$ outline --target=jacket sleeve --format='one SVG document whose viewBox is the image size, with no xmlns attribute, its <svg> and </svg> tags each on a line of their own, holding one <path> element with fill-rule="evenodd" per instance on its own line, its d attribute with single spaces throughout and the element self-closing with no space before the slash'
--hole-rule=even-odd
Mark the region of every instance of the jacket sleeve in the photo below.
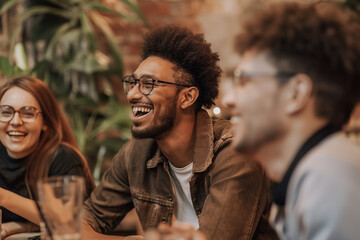
<svg viewBox="0 0 360 240">
<path fill-rule="evenodd" d="M 254 161 L 238 153 L 231 147 L 229 141 L 217 152 L 212 166 L 209 170 L 209 191 L 199 218 L 200 231 L 204 233 L 208 239 L 212 240 L 219 239 L 225 240 L 266 239 L 276 239 L 276 235 L 268 224 L 267 219 L 268 204 L 270 199 L 269 188 L 269 183 L 262 168 Z M 270 231 L 268 237 L 262 238 L 255 238 L 255 232 L 259 223 L 268 225 L 266 229 Z"/>
<path fill-rule="evenodd" d="M 109 233 L 118 225 L 128 212 L 133 208 L 126 168 L 126 145 L 124 145 L 117 155 L 114 158 L 112 164 L 103 175 L 101 182 L 98 187 L 95 188 L 90 197 L 85 203 L 84 208 L 84 218 L 95 231 L 103 233 Z"/>
</svg>

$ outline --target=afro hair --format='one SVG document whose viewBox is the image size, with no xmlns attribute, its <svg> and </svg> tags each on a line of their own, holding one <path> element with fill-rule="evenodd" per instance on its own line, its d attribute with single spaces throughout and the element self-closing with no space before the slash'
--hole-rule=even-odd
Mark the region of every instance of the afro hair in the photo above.
<svg viewBox="0 0 360 240">
<path fill-rule="evenodd" d="M 196 86 L 199 91 L 199 97 L 197 100 L 197 110 L 202 107 L 209 108 L 214 104 L 214 99 L 218 96 L 219 80 L 222 71 L 218 65 L 219 57 L 217 53 L 213 53 L 211 49 L 211 44 L 206 42 L 203 34 L 195 34 L 188 29 L 187 28 L 171 24 L 172 25 L 165 25 L 154 29 L 145 35 L 144 39 L 143 52 L 142 56 L 143 60 L 150 56 L 157 56 L 165 59 L 175 64 L 177 68 L 185 72 L 185 74 L 181 74 L 182 79 L 174 79 L 178 81 L 184 81 L 188 84 Z M 185 77 L 188 73 L 192 77 Z"/>
</svg>

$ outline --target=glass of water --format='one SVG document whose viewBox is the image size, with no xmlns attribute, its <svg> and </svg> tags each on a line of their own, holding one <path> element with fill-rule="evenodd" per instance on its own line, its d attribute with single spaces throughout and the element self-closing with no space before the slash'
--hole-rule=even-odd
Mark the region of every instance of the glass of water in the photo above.
<svg viewBox="0 0 360 240">
<path fill-rule="evenodd" d="M 81 240 L 81 212 L 83 203 L 84 189 L 84 178 L 77 176 L 61 176 L 57 177 L 50 177 L 46 179 L 38 181 L 37 185 L 39 198 L 39 209 L 46 227 L 47 233 L 54 240 Z"/>
</svg>

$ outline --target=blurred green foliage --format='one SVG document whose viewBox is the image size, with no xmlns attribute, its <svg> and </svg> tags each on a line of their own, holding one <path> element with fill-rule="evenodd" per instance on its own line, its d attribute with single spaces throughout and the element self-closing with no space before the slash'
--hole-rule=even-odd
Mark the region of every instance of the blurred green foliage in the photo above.
<svg viewBox="0 0 360 240">
<path fill-rule="evenodd" d="M 119 102 L 114 91 L 114 84 L 121 84 L 120 80 L 123 74 L 123 67 L 122 56 L 115 40 L 114 31 L 107 20 L 127 22 L 148 26 L 145 18 L 134 1 L 126 0 L 117 0 L 117 4 L 122 6 L 122 12 L 95 0 L 10 0 L 6 1 L 0 0 L 0 13 L 2 17 L 6 16 L 7 22 L 2 21 L 2 29 L 9 29 L 1 44 L 2 49 L 6 49 L 7 56 L 0 56 L 0 71 L 3 76 L 12 77 L 25 74 L 33 75 L 45 81 L 64 108 L 69 117 L 81 151 L 87 156 L 90 166 L 101 167 L 101 162 L 107 154 L 112 156 L 130 136 L 130 110 Z M 114 76 L 120 79 L 114 82 Z M 96 168 L 95 173 L 100 171 Z"/>
</svg>

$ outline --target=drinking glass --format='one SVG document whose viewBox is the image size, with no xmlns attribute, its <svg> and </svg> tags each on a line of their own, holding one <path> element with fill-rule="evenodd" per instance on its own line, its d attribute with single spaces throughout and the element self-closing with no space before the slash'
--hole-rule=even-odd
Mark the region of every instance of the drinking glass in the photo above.
<svg viewBox="0 0 360 240">
<path fill-rule="evenodd" d="M 81 211 L 83 203 L 84 189 L 84 179 L 79 176 L 61 176 L 57 177 L 50 177 L 46 179 L 38 181 L 37 185 L 39 198 L 39 210 L 45 224 L 47 232 L 46 234 L 50 236 L 53 240 L 81 240 Z"/>
</svg>

